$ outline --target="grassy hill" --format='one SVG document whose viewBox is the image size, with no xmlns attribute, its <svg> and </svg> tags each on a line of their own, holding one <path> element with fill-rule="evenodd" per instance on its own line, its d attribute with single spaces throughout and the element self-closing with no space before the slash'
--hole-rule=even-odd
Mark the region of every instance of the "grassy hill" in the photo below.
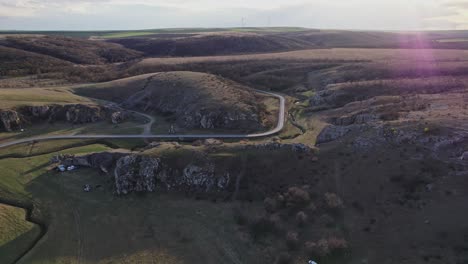
<svg viewBox="0 0 468 264">
<path fill-rule="evenodd" d="M 66 89 L 60 88 L 26 88 L 22 89 L 0 89 L 0 109 L 7 109 L 22 106 L 35 106 L 39 105 L 62 104 L 95 104 L 89 99 L 85 98 L 75 95 Z"/>
<path fill-rule="evenodd" d="M 232 81 L 207 73 L 185 72 L 168 72 L 142 75 L 96 85 L 79 87 L 74 89 L 77 94 L 117 102 L 126 108 L 135 109 L 150 113 L 166 116 L 166 120 L 172 121 L 182 128 L 225 128 L 245 130 L 254 130 L 263 127 L 266 114 L 263 105 L 254 92 L 246 87 Z"/>
<path fill-rule="evenodd" d="M 178 28 L 156 29 L 130 30 L 90 31 L 0 31 L 0 34 L 11 35 L 39 34 L 42 35 L 59 36 L 83 38 L 97 37 L 102 38 L 116 38 L 132 36 L 142 36 L 153 35 L 168 34 L 193 33 L 216 32 L 277 32 L 300 31 L 308 30 L 306 28 L 298 27 L 245 27 L 241 28 Z"/>
<path fill-rule="evenodd" d="M 190 56 L 205 56 L 231 54 L 260 53 L 321 48 L 406 48 L 467 49 L 467 43 L 464 39 L 468 34 L 464 32 L 442 32 L 438 33 L 426 32 L 383 32 L 361 31 L 329 30 L 308 30 L 250 31 L 246 31 L 204 32 L 178 33 L 156 34 L 149 32 L 144 32 L 139 35 L 134 35 L 130 33 L 116 34 L 108 38 L 108 42 L 118 43 L 128 48 L 140 51 L 149 56 L 167 57 Z"/>
<path fill-rule="evenodd" d="M 3 46 L 44 55 L 78 64 L 98 64 L 120 62 L 130 60 L 141 56 L 138 52 L 124 48 L 116 44 L 103 42 L 54 36 L 42 36 L 34 35 L 32 36 L 24 36 L 16 37 L 8 36 L 0 39 L 0 46 Z"/>
<path fill-rule="evenodd" d="M 0 76 L 19 76 L 50 72 L 53 71 L 59 71 L 63 67 L 71 66 L 72 64 L 70 62 L 45 55 L 24 51 L 19 49 L 0 46 Z"/>
<path fill-rule="evenodd" d="M 0 204 L 0 256 L 0 261 L 3 263 L 13 263 L 21 253 L 27 250 L 30 244 L 39 236 L 40 232 L 39 227 L 32 223 L 25 220 L 26 215 L 26 211 L 21 208 Z"/>
</svg>

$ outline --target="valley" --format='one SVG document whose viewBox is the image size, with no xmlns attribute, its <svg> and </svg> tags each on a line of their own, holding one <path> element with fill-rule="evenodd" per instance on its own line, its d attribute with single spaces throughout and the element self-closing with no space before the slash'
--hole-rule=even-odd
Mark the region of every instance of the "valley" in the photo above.
<svg viewBox="0 0 468 264">
<path fill-rule="evenodd" d="M 153 30 L 108 32 L 45 32 L 3 35 L 0 39 L 0 258 L 1 263 L 256 263 L 301 264 L 313 259 L 321 264 L 401 263 L 406 264 L 447 263 L 462 264 L 468 260 L 467 242 L 468 232 L 466 204 L 468 185 L 468 106 L 467 51 L 463 41 L 449 41 L 466 38 L 467 32 L 386 32 L 306 29 L 302 28 L 236 28 L 230 29 Z"/>
</svg>

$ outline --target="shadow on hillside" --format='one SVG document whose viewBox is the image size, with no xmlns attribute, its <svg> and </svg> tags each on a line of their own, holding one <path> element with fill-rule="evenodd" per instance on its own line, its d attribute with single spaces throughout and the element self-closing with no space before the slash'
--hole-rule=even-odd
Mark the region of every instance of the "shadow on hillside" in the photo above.
<svg viewBox="0 0 468 264">
<path fill-rule="evenodd" d="M 41 236 L 39 226 L 35 225 L 34 228 L 25 233 L 18 237 L 1 246 L 0 247 L 0 263 L 6 263 L 4 264 L 12 263 L 16 263 L 29 249 L 37 240 L 38 236 Z"/>
<path fill-rule="evenodd" d="M 151 260 L 160 263 L 249 263 L 255 251 L 248 254 L 249 244 L 238 237 L 230 204 L 216 204 L 206 201 L 201 201 L 162 194 L 130 195 L 123 197 L 115 197 L 108 178 L 90 169 L 81 169 L 77 171 L 63 173 L 51 172 L 38 176 L 27 186 L 27 190 L 37 202 L 36 213 L 46 217 L 45 221 L 48 225 L 48 232 L 41 242 L 35 246 L 22 261 L 54 262 L 73 260 L 95 263 L 99 261 L 145 263 Z M 101 184 L 102 188 L 95 188 L 89 193 L 83 192 L 82 187 L 85 183 L 95 187 Z"/>
</svg>

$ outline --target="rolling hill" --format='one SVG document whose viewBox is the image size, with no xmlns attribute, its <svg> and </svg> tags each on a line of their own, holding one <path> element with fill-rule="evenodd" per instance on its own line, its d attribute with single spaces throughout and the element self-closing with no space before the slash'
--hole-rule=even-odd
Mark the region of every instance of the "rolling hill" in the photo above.
<svg viewBox="0 0 468 264">
<path fill-rule="evenodd" d="M 256 130 L 264 126 L 263 119 L 266 114 L 263 105 L 258 103 L 255 93 L 246 87 L 229 80 L 209 74 L 192 72 L 163 72 L 165 73 L 148 74 L 85 87 L 74 88 L 77 94 L 117 102 L 125 108 L 136 109 L 149 113 L 160 114 L 172 121 L 182 128 L 195 128 L 210 129 L 214 128 L 247 130 L 248 131 Z"/>
</svg>

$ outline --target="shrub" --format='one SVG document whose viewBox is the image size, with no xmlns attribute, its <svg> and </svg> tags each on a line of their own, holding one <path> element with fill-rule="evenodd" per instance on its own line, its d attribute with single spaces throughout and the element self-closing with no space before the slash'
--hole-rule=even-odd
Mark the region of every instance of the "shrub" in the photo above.
<svg viewBox="0 0 468 264">
<path fill-rule="evenodd" d="M 343 202 L 340 197 L 337 194 L 333 193 L 326 193 L 325 196 L 325 201 L 327 208 L 332 209 L 339 209 L 343 208 Z"/>
<path fill-rule="evenodd" d="M 274 213 L 277 209 L 277 203 L 275 199 L 271 198 L 266 198 L 264 201 L 264 206 L 266 211 L 270 213 Z"/>
<path fill-rule="evenodd" d="M 306 213 L 302 211 L 301 211 L 296 214 L 296 221 L 298 225 L 298 226 L 303 226 L 307 223 L 308 219 L 308 217 Z"/>
<path fill-rule="evenodd" d="M 298 187 L 290 187 L 285 195 L 286 205 L 289 207 L 304 207 L 310 204 L 310 198 L 309 193 Z"/>
<path fill-rule="evenodd" d="M 305 249 L 307 254 L 311 257 L 324 257 L 331 253 L 330 252 L 330 251 L 327 240 L 323 239 L 322 239 L 317 242 L 311 242 L 309 241 L 305 243 Z"/>
<path fill-rule="evenodd" d="M 279 194 L 278 195 L 276 198 L 276 206 L 279 208 L 281 208 L 285 206 L 285 197 L 283 195 Z"/>
<path fill-rule="evenodd" d="M 346 240 L 342 238 L 333 237 L 329 237 L 331 238 L 328 238 L 328 244 L 329 248 L 332 252 L 335 251 L 344 250 L 348 248 L 348 244 Z"/>
<path fill-rule="evenodd" d="M 306 242 L 304 247 L 307 254 L 311 257 L 324 257 L 348 248 L 348 244 L 346 240 L 342 238 L 332 237 L 331 237 L 327 239 L 321 239 L 317 242 L 313 242 L 309 241 Z"/>
<path fill-rule="evenodd" d="M 289 249 L 293 250 L 298 248 L 299 244 L 299 242 L 298 233 L 293 231 L 289 231 L 286 235 L 286 245 L 287 245 Z"/>
</svg>

